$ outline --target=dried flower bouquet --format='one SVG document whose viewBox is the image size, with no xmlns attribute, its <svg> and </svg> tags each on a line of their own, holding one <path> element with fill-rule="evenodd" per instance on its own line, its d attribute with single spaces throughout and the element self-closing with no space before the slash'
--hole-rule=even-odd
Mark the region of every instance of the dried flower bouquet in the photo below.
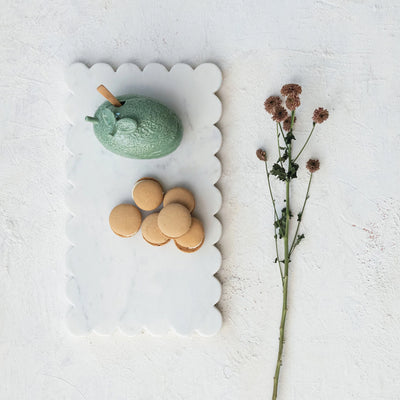
<svg viewBox="0 0 400 400">
<path fill-rule="evenodd" d="M 274 215 L 274 235 L 276 255 L 275 262 L 278 266 L 281 278 L 283 293 L 282 311 L 280 325 L 279 346 L 274 378 L 272 399 L 277 400 L 279 376 L 282 364 L 282 360 L 285 337 L 285 329 L 288 307 L 288 288 L 291 257 L 296 248 L 304 238 L 304 234 L 300 234 L 299 230 L 310 191 L 313 174 L 320 168 L 319 160 L 311 159 L 307 161 L 306 166 L 309 172 L 309 179 L 303 204 L 297 215 L 296 227 L 293 235 L 290 235 L 292 226 L 291 219 L 293 215 L 290 206 L 290 186 L 293 179 L 297 178 L 297 173 L 299 166 L 296 162 L 306 147 L 312 135 L 317 124 L 321 124 L 329 118 L 328 110 L 320 107 L 315 110 L 312 118 L 313 122 L 311 131 L 297 155 L 293 155 L 294 125 L 296 121 L 295 111 L 300 105 L 301 86 L 294 84 L 286 84 L 281 88 L 281 93 L 285 101 L 286 108 L 282 105 L 283 101 L 280 96 L 270 96 L 264 103 L 265 110 L 272 115 L 272 120 L 276 122 L 276 133 L 278 152 L 279 156 L 277 162 L 273 164 L 270 170 L 268 166 L 268 158 L 264 149 L 257 149 L 256 156 L 265 163 L 265 167 L 269 192 L 272 203 Z M 278 214 L 275 198 L 272 191 L 270 180 L 271 175 L 285 183 L 285 205 Z M 279 241 L 283 242 L 283 258 L 279 250 Z"/>
</svg>

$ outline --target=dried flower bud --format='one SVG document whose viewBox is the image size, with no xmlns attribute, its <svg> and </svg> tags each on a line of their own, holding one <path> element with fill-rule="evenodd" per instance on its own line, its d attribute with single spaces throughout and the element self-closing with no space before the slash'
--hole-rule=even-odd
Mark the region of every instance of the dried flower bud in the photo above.
<svg viewBox="0 0 400 400">
<path fill-rule="evenodd" d="M 315 159 L 309 159 L 306 164 L 306 168 L 312 173 L 316 172 L 320 168 L 320 164 L 319 160 Z"/>
<path fill-rule="evenodd" d="M 264 105 L 265 109 L 268 113 L 273 114 L 275 109 L 275 107 L 280 106 L 282 103 L 282 101 L 280 97 L 276 96 L 270 96 L 265 100 Z"/>
<path fill-rule="evenodd" d="M 287 110 L 283 107 L 279 105 L 280 106 L 275 107 L 274 113 L 273 114 L 272 119 L 277 122 L 281 122 L 285 120 L 287 118 L 288 114 Z"/>
<path fill-rule="evenodd" d="M 288 97 L 286 100 L 286 106 L 290 111 L 294 111 L 297 107 L 299 107 L 301 103 L 300 102 L 300 98 L 296 96 L 291 96 L 293 97 Z"/>
<path fill-rule="evenodd" d="M 285 131 L 289 131 L 291 127 L 291 116 L 288 116 L 283 122 L 283 128 Z M 294 117 L 294 121 L 293 123 L 297 122 L 296 121 L 296 116 Z"/>
<path fill-rule="evenodd" d="M 261 148 L 256 151 L 256 155 L 260 160 L 265 162 L 267 159 L 266 152 Z"/>
<path fill-rule="evenodd" d="M 300 85 L 296 84 L 285 84 L 281 89 L 281 94 L 285 96 L 291 97 L 295 97 L 299 96 L 302 92 L 302 89 Z"/>
<path fill-rule="evenodd" d="M 322 123 L 327 120 L 329 116 L 329 112 L 325 109 L 321 107 L 320 107 L 314 111 L 312 119 L 313 119 L 314 123 Z"/>
</svg>

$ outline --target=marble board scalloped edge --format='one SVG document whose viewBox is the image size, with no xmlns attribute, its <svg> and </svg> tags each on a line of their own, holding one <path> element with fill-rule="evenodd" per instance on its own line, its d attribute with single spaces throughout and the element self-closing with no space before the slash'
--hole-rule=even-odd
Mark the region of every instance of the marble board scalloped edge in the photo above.
<svg viewBox="0 0 400 400">
<path fill-rule="evenodd" d="M 122 67 L 128 65 L 137 68 L 143 73 L 150 66 L 155 66 L 164 68 L 169 72 L 178 66 L 188 67 L 194 71 L 199 71 L 206 66 L 211 66 L 217 70 L 220 77 L 209 83 L 212 92 L 219 105 L 219 109 L 218 116 L 214 118 L 211 124 L 218 133 L 220 141 L 219 148 L 215 150 L 214 155 L 217 162 L 221 164 L 216 154 L 219 152 L 222 141 L 222 137 L 221 133 L 216 125 L 220 119 L 222 112 L 222 104 L 216 93 L 219 90 L 222 83 L 222 73 L 217 65 L 210 63 L 203 63 L 194 68 L 188 64 L 182 63 L 176 64 L 169 69 L 159 63 L 151 63 L 142 68 L 133 63 L 124 63 L 115 69 L 108 64 L 104 63 L 96 63 L 89 67 L 83 63 L 77 62 L 70 65 L 67 69 L 65 74 L 68 87 L 70 92 L 65 105 L 65 110 L 67 119 L 71 125 L 74 125 L 74 98 L 75 94 L 68 83 L 68 71 L 72 68 L 85 68 L 88 70 L 100 68 L 110 68 L 115 74 Z M 219 286 L 219 295 L 214 304 L 214 309 L 219 315 L 218 322 L 215 326 L 214 331 L 203 332 L 196 329 L 192 332 L 205 336 L 212 336 L 218 333 L 221 328 L 223 319 L 220 311 L 217 306 L 218 301 L 219 302 L 222 290 L 220 281 L 215 276 L 222 264 L 222 258 L 219 250 L 216 246 L 220 239 L 222 232 L 222 227 L 220 222 L 216 216 L 220 210 L 222 203 L 222 195 L 216 185 L 220 178 L 222 170 L 220 166 L 220 171 L 219 175 L 215 180 L 213 184 L 213 189 L 217 191 L 220 199 L 218 208 L 213 216 L 219 227 L 219 232 L 218 236 L 213 244 L 219 255 L 219 265 L 213 276 Z M 74 163 L 75 154 L 73 149 L 69 146 L 68 141 L 69 135 L 67 135 L 67 146 L 71 153 L 71 157 L 67 162 L 67 174 L 68 180 L 71 186 L 68 191 L 70 192 L 74 190 L 74 183 L 69 176 L 69 171 L 72 167 Z M 174 327 L 169 330 L 185 337 L 188 334 L 180 332 Z M 70 213 L 70 218 L 67 224 L 74 218 L 74 211 L 69 207 Z M 84 334 L 86 335 L 92 333 L 98 333 L 94 327 Z M 155 334 L 148 328 L 144 325 L 142 331 Z M 73 300 L 69 298 L 71 306 L 68 309 L 74 308 Z M 75 246 L 72 239 L 69 237 L 71 244 L 71 249 Z M 114 329 L 125 333 L 119 326 Z M 72 273 L 67 262 L 67 267 L 70 273 Z"/>
</svg>

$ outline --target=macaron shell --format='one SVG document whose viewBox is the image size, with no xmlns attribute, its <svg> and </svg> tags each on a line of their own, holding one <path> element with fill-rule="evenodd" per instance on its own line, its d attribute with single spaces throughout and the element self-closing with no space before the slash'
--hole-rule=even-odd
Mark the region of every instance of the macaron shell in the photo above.
<svg viewBox="0 0 400 400">
<path fill-rule="evenodd" d="M 143 220 L 141 229 L 143 238 L 145 241 L 152 245 L 159 246 L 163 245 L 169 242 L 170 239 L 164 235 L 161 231 L 158 226 L 158 213 L 154 213 L 149 215 Z"/>
<path fill-rule="evenodd" d="M 137 181 L 133 189 L 132 194 L 133 199 L 138 207 L 146 211 L 150 211 L 155 209 L 162 203 L 163 199 L 163 188 L 159 182 L 152 178 L 143 178 Z"/>
<path fill-rule="evenodd" d="M 182 250 L 185 249 L 185 251 L 194 251 L 200 248 L 204 241 L 204 229 L 202 223 L 198 219 L 193 217 L 191 226 L 188 232 L 179 238 L 175 239 L 175 242 L 178 248 Z"/>
<path fill-rule="evenodd" d="M 162 243 L 153 243 L 149 241 L 143 237 L 144 241 L 153 246 L 155 246 L 159 247 L 164 245 L 168 243 L 171 239 L 169 238 L 167 238 L 167 241 Z"/>
<path fill-rule="evenodd" d="M 204 238 L 203 241 L 195 248 L 191 248 L 191 249 L 180 246 L 175 240 L 175 243 L 176 247 L 181 251 L 187 253 L 192 253 L 198 251 L 202 246 L 204 242 Z"/>
<path fill-rule="evenodd" d="M 193 211 L 195 207 L 195 199 L 192 193 L 188 189 L 181 187 L 176 187 L 167 191 L 164 197 L 163 203 L 164 207 L 169 204 L 174 203 L 178 203 L 183 205 L 188 208 L 189 212 Z"/>
<path fill-rule="evenodd" d="M 112 229 L 113 233 L 118 236 L 122 238 L 128 238 L 134 236 L 132 235 L 122 235 L 116 232 Z"/>
<path fill-rule="evenodd" d="M 162 233 L 166 236 L 170 238 L 177 238 L 185 234 L 190 228 L 192 219 L 189 210 L 184 206 L 180 204 L 176 203 L 172 203 L 163 208 L 160 212 L 158 216 L 158 225 Z"/>
<path fill-rule="evenodd" d="M 113 208 L 110 214 L 109 219 L 109 224 L 111 228 L 114 233 L 121 237 L 130 237 L 137 233 L 140 228 L 142 217 L 141 219 L 141 214 L 138 208 L 131 204 L 121 204 Z"/>
</svg>

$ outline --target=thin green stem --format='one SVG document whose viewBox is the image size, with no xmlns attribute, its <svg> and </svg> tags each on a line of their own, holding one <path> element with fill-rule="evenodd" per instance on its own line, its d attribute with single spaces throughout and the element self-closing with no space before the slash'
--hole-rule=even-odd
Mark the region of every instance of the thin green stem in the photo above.
<svg viewBox="0 0 400 400">
<path fill-rule="evenodd" d="M 284 277 L 282 268 L 279 254 L 278 245 L 277 235 L 276 232 L 274 236 L 275 242 L 276 256 L 279 270 L 280 272 L 281 277 L 282 285 L 284 284 Z"/>
<path fill-rule="evenodd" d="M 274 227 L 276 221 L 279 221 L 279 218 L 276 209 L 274 196 L 273 195 L 271 186 L 270 181 L 270 173 L 269 173 L 267 160 L 265 160 L 265 165 L 267 177 L 268 186 L 270 195 L 274 210 Z M 281 277 L 282 283 L 283 285 L 283 273 L 281 263 L 279 256 L 277 240 L 277 235 L 275 231 L 274 239 L 275 237 L 275 242 L 276 254 L 278 265 Z M 281 230 L 280 228 L 279 226 L 279 230 Z"/>
<path fill-rule="evenodd" d="M 288 282 L 288 278 L 286 275 L 283 279 L 284 283 L 283 284 L 283 294 L 284 292 L 283 300 L 281 320 L 280 327 L 280 334 L 279 345 L 278 356 L 275 373 L 274 378 L 274 382 L 272 400 L 276 400 L 278 392 L 278 386 L 280 371 L 282 364 L 282 359 L 284 340 L 284 335 L 286 319 L 287 311 L 287 304 Z"/>
<path fill-rule="evenodd" d="M 286 143 L 286 137 L 284 133 L 283 129 L 281 125 L 281 123 L 278 123 L 281 133 L 285 143 L 286 148 L 288 148 L 287 144 Z"/>
<path fill-rule="evenodd" d="M 308 143 L 312 135 L 316 125 L 317 124 L 313 123 L 313 127 L 307 139 L 297 156 L 294 158 L 294 162 L 296 161 L 303 151 Z"/>
<path fill-rule="evenodd" d="M 277 218 L 275 219 L 279 220 L 279 218 L 277 213 L 275 204 L 275 200 L 273 196 L 272 190 L 270 182 L 270 174 L 268 168 L 267 159 L 265 162 L 265 165 L 267 177 L 268 186 L 270 195 L 274 210 L 274 218 Z"/>
<path fill-rule="evenodd" d="M 279 157 L 279 161 L 282 168 L 283 168 L 283 164 L 281 156 L 280 141 L 279 137 L 280 135 L 278 129 L 278 123 L 276 123 L 276 128 L 277 142 Z"/>
<path fill-rule="evenodd" d="M 285 338 L 285 329 L 288 306 L 288 290 L 289 268 L 290 259 L 289 244 L 290 207 L 290 183 L 291 179 L 287 176 L 286 181 L 286 215 L 284 241 L 284 263 L 283 286 L 283 297 L 281 318 L 280 327 L 279 346 L 274 379 L 272 400 L 276 400 L 278 393 L 278 387 L 280 372 L 282 364 L 283 350 Z M 290 142 L 287 144 L 285 139 L 288 155 L 288 171 L 290 170 L 292 162 L 292 147 Z M 290 132 L 292 132 L 294 122 L 295 112 L 292 110 Z"/>
<path fill-rule="evenodd" d="M 301 222 L 303 218 L 303 215 L 307 201 L 309 197 L 309 193 L 312 179 L 313 174 L 311 172 L 305 198 L 303 204 L 299 219 L 298 220 L 297 226 L 290 249 L 289 253 L 289 257 L 290 257 L 295 247 L 296 240 Z"/>
<path fill-rule="evenodd" d="M 284 265 L 283 288 L 283 295 L 282 310 L 280 326 L 279 346 L 274 379 L 272 400 L 276 400 L 277 399 L 280 371 L 282 364 L 282 359 L 284 343 L 286 319 L 288 307 L 287 308 L 288 290 L 289 266 L 290 259 L 289 258 L 289 233 L 290 211 L 290 178 L 287 178 L 286 183 L 286 217 L 284 241 Z M 291 162 L 291 144 L 288 144 L 288 168 L 290 168 Z M 294 117 L 294 112 L 292 112 L 292 118 L 291 129 L 292 129 Z"/>
</svg>

